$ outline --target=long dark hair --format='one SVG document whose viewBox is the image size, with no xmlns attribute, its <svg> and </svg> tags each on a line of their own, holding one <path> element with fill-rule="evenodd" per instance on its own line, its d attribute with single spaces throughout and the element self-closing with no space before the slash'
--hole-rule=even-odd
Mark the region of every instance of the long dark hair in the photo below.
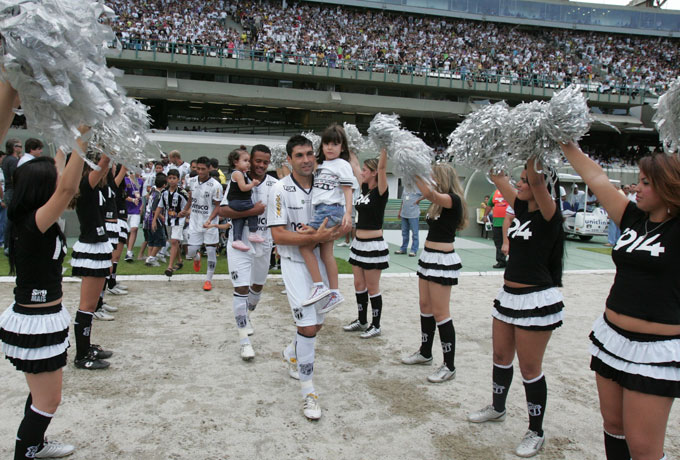
<svg viewBox="0 0 680 460">
<path fill-rule="evenodd" d="M 565 247 L 566 235 L 562 224 L 563 218 L 561 208 L 561 199 L 560 194 L 561 186 L 557 172 L 552 168 L 544 167 L 543 174 L 548 191 L 554 198 L 556 206 L 555 212 L 559 219 L 560 224 L 557 237 L 551 249 L 548 261 L 548 267 L 552 281 L 554 286 L 562 287 L 562 280 L 564 265 Z"/>
<path fill-rule="evenodd" d="M 344 129 L 336 123 L 333 123 L 323 131 L 321 138 L 321 142 L 319 146 L 319 151 L 317 157 L 317 163 L 320 164 L 327 159 L 326 158 L 323 152 L 323 145 L 331 143 L 341 144 L 341 152 L 339 158 L 349 162 L 350 156 L 347 138 Z"/>
<path fill-rule="evenodd" d="M 9 223 L 8 231 L 10 275 L 15 272 L 15 256 L 14 251 L 16 239 L 20 236 L 17 227 L 21 222 L 46 203 L 51 197 L 55 191 L 58 176 L 54 160 L 50 157 L 40 156 L 16 169 L 13 175 L 14 192 L 7 211 Z"/>
</svg>

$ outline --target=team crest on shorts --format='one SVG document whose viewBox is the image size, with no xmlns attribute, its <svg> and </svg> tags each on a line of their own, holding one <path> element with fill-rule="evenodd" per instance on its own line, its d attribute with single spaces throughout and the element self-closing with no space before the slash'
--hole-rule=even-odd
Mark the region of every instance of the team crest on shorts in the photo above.
<svg viewBox="0 0 680 460">
<path fill-rule="evenodd" d="M 238 278 L 238 273 L 237 271 L 234 271 L 230 272 L 231 279 L 233 280 L 237 280 Z"/>
<path fill-rule="evenodd" d="M 313 363 L 299 363 L 299 373 L 303 375 L 308 376 L 312 374 L 313 370 Z"/>
<path fill-rule="evenodd" d="M 293 310 L 293 313 L 296 320 L 301 320 L 303 317 L 303 312 L 301 308 L 297 308 Z"/>
</svg>

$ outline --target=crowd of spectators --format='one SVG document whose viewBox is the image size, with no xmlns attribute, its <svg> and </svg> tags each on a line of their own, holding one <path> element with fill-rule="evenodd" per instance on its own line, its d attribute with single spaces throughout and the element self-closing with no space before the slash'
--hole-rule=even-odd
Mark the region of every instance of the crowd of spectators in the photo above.
<svg viewBox="0 0 680 460">
<path fill-rule="evenodd" d="M 530 28 L 507 24 L 466 20 L 310 3 L 290 3 L 284 7 L 280 1 L 214 1 L 198 2 L 186 0 L 106 0 L 117 15 L 112 24 L 123 46 L 138 49 L 279 61 L 285 59 L 303 64 L 366 70 L 423 74 L 432 72 L 468 81 L 512 82 L 542 86 L 549 81 L 561 86 L 574 82 L 591 85 L 591 89 L 603 92 L 619 90 L 637 91 L 645 87 L 660 95 L 677 75 L 680 67 L 680 40 L 549 28 Z"/>
</svg>

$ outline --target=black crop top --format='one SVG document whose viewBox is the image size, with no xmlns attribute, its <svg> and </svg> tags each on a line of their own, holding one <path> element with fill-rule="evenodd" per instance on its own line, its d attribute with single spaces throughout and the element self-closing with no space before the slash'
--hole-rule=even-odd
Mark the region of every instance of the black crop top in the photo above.
<svg viewBox="0 0 680 460">
<path fill-rule="evenodd" d="M 113 175 L 110 170 L 107 174 L 107 184 L 102 187 L 102 190 L 104 194 L 105 202 L 104 201 L 103 206 L 105 213 L 105 220 L 117 220 L 118 216 L 117 206 L 116 203 L 115 184 Z"/>
<path fill-rule="evenodd" d="M 101 188 L 96 185 L 94 188 L 90 187 L 88 176 L 86 174 L 81 180 L 79 188 L 79 195 L 76 206 L 76 211 L 80 225 L 80 232 L 79 241 L 83 243 L 87 243 L 91 244 L 109 241 L 105 229 L 104 210 L 103 205 L 106 200 Z"/>
<path fill-rule="evenodd" d="M 455 194 L 449 194 L 452 200 L 452 208 L 443 208 L 439 217 L 435 219 L 426 216 L 426 221 L 429 229 L 426 240 L 432 242 L 451 243 L 455 241 L 455 233 L 462 220 L 462 204 L 460 198 Z"/>
<path fill-rule="evenodd" d="M 127 220 L 127 211 L 126 200 L 127 194 L 124 179 L 117 187 L 113 181 L 112 186 L 114 190 L 115 194 L 117 211 L 117 219 Z"/>
<path fill-rule="evenodd" d="M 630 202 L 625 210 L 620 223 L 621 235 L 612 251 L 612 258 L 617 268 L 614 282 L 606 302 L 606 306 L 617 313 L 653 322 L 676 325 L 680 323 L 680 272 L 678 259 L 680 255 L 680 220 L 676 217 L 661 224 L 648 221 L 647 214 L 639 209 L 635 203 Z"/>
<path fill-rule="evenodd" d="M 230 180 L 227 198 L 228 201 L 235 200 L 252 200 L 252 189 L 245 192 L 241 190 L 236 181 Z M 243 174 L 243 173 L 239 171 L 244 177 L 245 184 L 249 184 L 251 181 L 247 174 Z"/>
<path fill-rule="evenodd" d="M 40 304 L 54 301 L 62 298 L 62 265 L 66 250 L 66 240 L 59 227 L 55 222 L 44 234 L 38 229 L 35 220 L 36 212 L 32 212 L 24 219 L 16 224 L 14 253 L 16 273 L 16 287 L 14 288 L 15 302 L 22 305 Z"/>
<path fill-rule="evenodd" d="M 509 245 L 509 259 L 504 276 L 505 280 L 529 285 L 542 286 L 554 286 L 550 269 L 550 258 L 556 244 L 561 244 L 560 237 L 560 228 L 562 224 L 562 216 L 557 207 L 553 216 L 548 222 L 544 219 L 539 209 L 530 212 L 528 208 L 528 202 L 516 198 L 514 204 L 515 217 L 508 231 Z"/>
<path fill-rule="evenodd" d="M 361 193 L 355 202 L 355 208 L 358 215 L 358 219 L 356 228 L 363 230 L 381 230 L 383 226 L 385 208 L 389 197 L 389 191 L 388 187 L 381 196 L 377 186 L 369 190 L 368 185 L 364 183 L 361 188 Z"/>
</svg>

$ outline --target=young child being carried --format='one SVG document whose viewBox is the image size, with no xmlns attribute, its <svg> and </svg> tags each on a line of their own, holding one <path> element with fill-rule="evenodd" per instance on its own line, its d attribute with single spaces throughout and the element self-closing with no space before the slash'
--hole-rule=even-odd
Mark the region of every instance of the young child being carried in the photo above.
<svg viewBox="0 0 680 460">
<path fill-rule="evenodd" d="M 351 228 L 352 198 L 352 188 L 355 183 L 353 179 L 354 175 L 352 167 L 349 162 L 350 156 L 347 139 L 343 128 L 334 123 L 322 133 L 321 144 L 317 159 L 318 165 L 313 182 L 312 201 L 314 213 L 309 226 L 318 229 L 326 218 L 326 227 L 341 225 Z M 309 306 L 321 300 L 330 295 L 331 299 L 319 309 L 319 313 L 327 313 L 341 303 L 344 299 L 338 289 L 338 270 L 333 251 L 333 241 L 320 244 L 320 255 L 328 276 L 330 290 L 324 285 L 317 260 L 313 253 L 314 246 L 301 246 L 300 251 L 314 284 L 307 301 L 303 302 L 303 306 Z"/>
<path fill-rule="evenodd" d="M 251 197 L 253 188 L 260 184 L 259 180 L 255 179 L 251 181 L 247 174 L 250 169 L 250 156 L 248 152 L 244 150 L 236 149 L 229 154 L 228 161 L 230 167 L 233 171 L 231 175 L 231 180 L 227 197 L 229 207 L 236 211 L 245 211 L 253 208 L 254 204 Z M 233 233 L 233 240 L 232 247 L 242 251 L 247 251 L 251 248 L 242 241 L 243 228 L 246 220 L 247 220 L 249 231 L 248 241 L 256 243 L 261 243 L 265 240 L 256 233 L 258 228 L 258 216 L 252 216 L 245 218 L 232 219 Z"/>
</svg>

